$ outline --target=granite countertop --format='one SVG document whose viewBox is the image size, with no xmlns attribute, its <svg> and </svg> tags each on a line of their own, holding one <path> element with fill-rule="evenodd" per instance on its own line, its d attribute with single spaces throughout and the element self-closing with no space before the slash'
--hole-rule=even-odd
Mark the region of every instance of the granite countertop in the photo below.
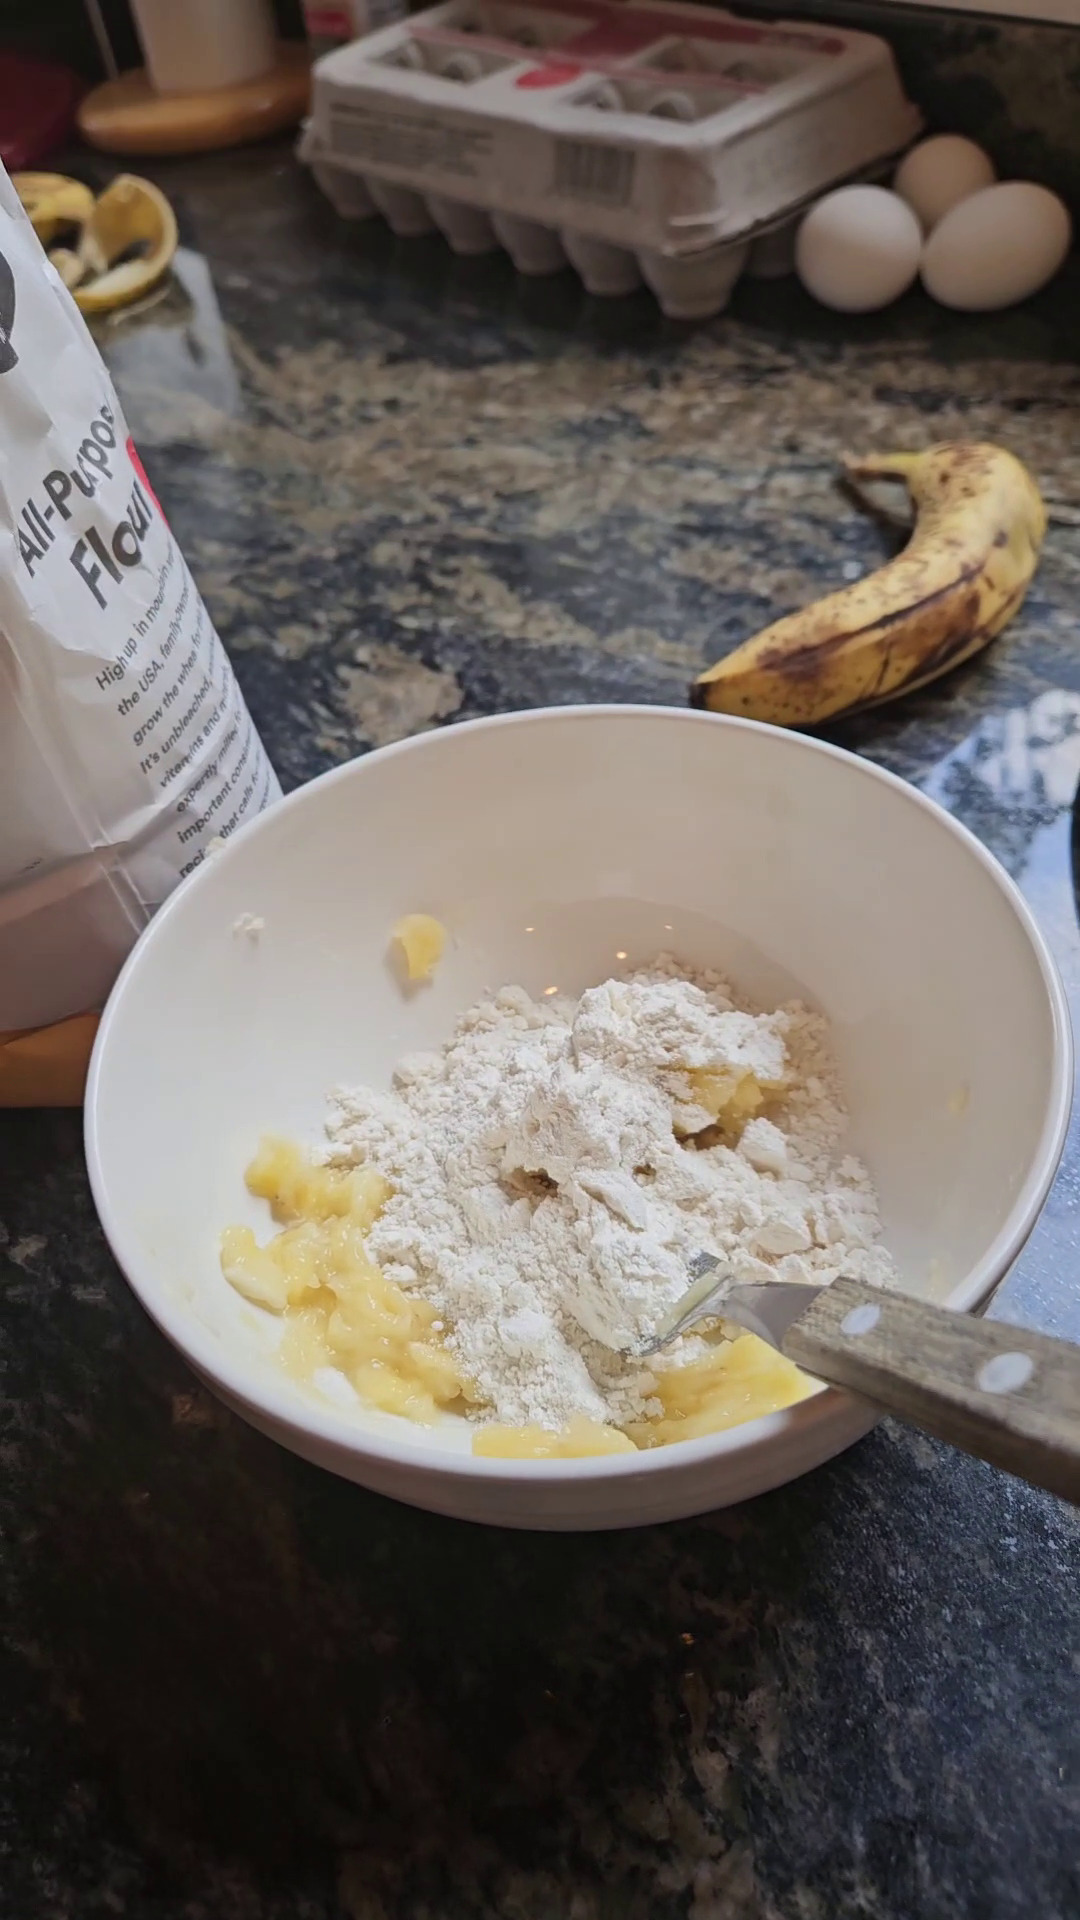
<svg viewBox="0 0 1080 1920">
<path fill-rule="evenodd" d="M 491 1533 L 401 1508 L 307 1467 L 242 1425 L 203 1391 L 142 1315 L 107 1254 L 86 1187 L 76 1114 L 0 1115 L 0 1340 L 3 1344 L 3 1720 L 0 1726 L 0 1915 L 20 1920 L 832 1920 L 1074 1920 L 1078 1913 L 1078 1518 L 1065 1505 L 889 1423 L 828 1467 L 747 1507 L 635 1534 L 565 1537 Z M 787 284 L 742 286 L 730 315 L 696 331 L 665 324 L 648 298 L 590 303 L 571 279 L 527 285 L 501 260 L 456 262 L 437 241 L 397 245 L 380 226 L 345 228 L 275 148 L 160 169 L 182 217 L 181 289 L 100 331 L 143 454 L 286 785 L 417 729 L 479 713 L 582 699 L 682 702 L 691 672 L 766 620 L 881 558 L 895 537 L 835 491 L 837 451 L 964 435 L 1002 439 L 1033 466 L 1061 514 L 1021 619 L 975 668 L 835 736 L 935 793 L 991 845 L 1025 889 L 1080 999 L 1071 824 L 1080 762 L 1080 451 L 1075 274 L 1029 308 L 989 322 L 934 312 L 916 295 L 874 321 L 832 321 Z M 1075 1134 L 1044 1218 L 994 1311 L 1080 1339 L 1077 1239 L 1080 1143 Z"/>
</svg>

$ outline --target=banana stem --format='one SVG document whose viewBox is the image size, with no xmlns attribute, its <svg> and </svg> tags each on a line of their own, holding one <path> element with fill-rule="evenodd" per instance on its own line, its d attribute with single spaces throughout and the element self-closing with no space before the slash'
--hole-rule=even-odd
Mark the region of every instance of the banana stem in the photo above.
<svg viewBox="0 0 1080 1920">
<path fill-rule="evenodd" d="M 868 485 L 878 481 L 903 481 L 908 484 L 910 470 L 920 456 L 910 454 L 899 454 L 891 456 L 870 456 L 863 458 L 843 455 L 844 483 L 863 510 L 887 525 L 910 533 L 911 518 L 886 507 L 868 490 Z"/>
<path fill-rule="evenodd" d="M 842 455 L 842 463 L 850 479 L 869 481 L 893 479 L 907 481 L 924 456 L 917 453 L 897 453 L 861 457 L 850 455 Z"/>
</svg>

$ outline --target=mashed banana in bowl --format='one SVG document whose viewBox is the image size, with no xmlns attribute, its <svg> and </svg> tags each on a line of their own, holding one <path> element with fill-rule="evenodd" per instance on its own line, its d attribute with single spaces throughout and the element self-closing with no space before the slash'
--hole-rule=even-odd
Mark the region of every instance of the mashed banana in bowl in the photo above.
<svg viewBox="0 0 1080 1920">
<path fill-rule="evenodd" d="M 475 1453 L 539 1459 L 629 1451 L 702 1435 L 795 1403 L 814 1384 L 760 1341 L 718 1321 L 643 1362 L 633 1357 L 687 1287 L 686 1261 L 700 1248 L 718 1254 L 741 1280 L 829 1280 L 842 1271 L 887 1285 L 893 1278 L 868 1172 L 843 1150 L 846 1116 L 822 1018 L 797 1002 L 765 1013 L 740 1004 L 725 981 L 662 956 L 650 968 L 587 990 L 579 999 L 541 998 L 508 986 L 466 1011 L 442 1049 L 401 1060 L 390 1092 L 350 1089 L 334 1095 L 326 1142 L 312 1155 L 285 1141 L 264 1141 L 246 1176 L 251 1191 L 268 1202 L 281 1231 L 262 1247 L 249 1227 L 227 1228 L 221 1248 L 224 1275 L 248 1300 L 284 1318 L 283 1364 L 307 1378 L 329 1365 L 344 1373 L 363 1402 L 427 1424 L 453 1413 L 473 1423 Z"/>
</svg>

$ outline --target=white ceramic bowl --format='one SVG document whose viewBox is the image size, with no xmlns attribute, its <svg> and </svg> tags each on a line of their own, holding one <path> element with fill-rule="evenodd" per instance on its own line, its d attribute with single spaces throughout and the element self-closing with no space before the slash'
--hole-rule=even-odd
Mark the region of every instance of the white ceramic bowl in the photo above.
<svg viewBox="0 0 1080 1920">
<path fill-rule="evenodd" d="M 726 1433 L 633 1456 L 535 1464 L 472 1458 L 464 1421 L 428 1430 L 290 1382 L 274 1361 L 280 1322 L 245 1303 L 220 1276 L 219 1230 L 238 1218 L 267 1229 L 265 1211 L 245 1197 L 242 1169 L 264 1129 L 315 1139 L 333 1083 L 383 1082 L 403 1051 L 438 1044 L 481 989 L 509 981 L 576 991 L 662 949 L 724 969 L 764 1004 L 799 990 L 830 1016 L 853 1115 L 853 1143 L 876 1175 L 888 1239 L 909 1290 L 975 1309 L 1014 1260 L 1044 1201 L 1063 1143 L 1073 1085 L 1068 1014 L 1057 971 L 1024 903 L 1005 873 L 970 835 L 912 788 L 866 762 L 799 735 L 664 708 L 580 708 L 515 715 L 439 731 L 349 764 L 291 795 L 196 872 L 151 923 L 122 973 L 102 1020 L 87 1093 L 85 1134 L 94 1196 L 114 1253 L 148 1312 L 215 1391 L 254 1425 L 317 1464 L 399 1499 L 474 1520 L 534 1528 L 601 1528 L 655 1521 L 711 1509 L 779 1484 L 837 1453 L 872 1424 L 867 1407 L 834 1390 Z M 388 963 L 389 928 L 404 911 L 432 911 L 452 930 L 453 942 L 430 988 L 406 998 Z M 245 912 L 265 920 L 258 939 L 233 932 Z"/>
</svg>

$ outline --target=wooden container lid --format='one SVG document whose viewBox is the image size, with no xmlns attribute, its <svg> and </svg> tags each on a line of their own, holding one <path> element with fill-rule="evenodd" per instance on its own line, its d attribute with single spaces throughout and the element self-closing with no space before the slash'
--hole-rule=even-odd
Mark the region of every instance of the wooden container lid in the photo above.
<svg viewBox="0 0 1080 1920">
<path fill-rule="evenodd" d="M 81 103 L 77 118 L 80 131 L 91 145 L 112 153 L 161 155 L 202 152 L 258 140 L 298 123 L 307 110 L 310 87 L 310 51 L 305 44 L 279 42 L 277 62 L 268 72 L 243 84 L 184 94 L 164 95 L 154 92 L 144 69 L 133 70 L 92 90 Z"/>
</svg>

